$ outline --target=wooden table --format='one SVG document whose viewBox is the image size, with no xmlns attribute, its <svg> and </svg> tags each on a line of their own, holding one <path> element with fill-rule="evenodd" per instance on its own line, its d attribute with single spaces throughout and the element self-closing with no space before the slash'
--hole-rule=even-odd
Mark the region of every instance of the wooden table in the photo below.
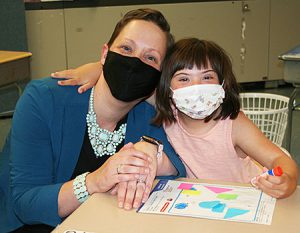
<svg viewBox="0 0 300 233">
<path fill-rule="evenodd" d="M 108 194 L 94 194 L 74 212 L 60 225 L 52 232 L 57 233 L 62 233 L 68 230 L 80 230 L 84 232 L 111 233 L 164 233 L 162 232 L 173 233 L 195 232 L 204 233 L 300 233 L 300 186 L 298 186 L 296 192 L 288 198 L 277 200 L 272 222 L 272 225 L 266 225 L 215 220 L 186 217 L 160 215 L 136 213 L 135 210 L 127 211 L 118 208 L 116 197 Z"/>
<path fill-rule="evenodd" d="M 28 79 L 29 79 L 30 75 L 30 65 L 29 58 L 33 55 L 29 52 L 4 51 L 0 50 L 0 87 L 14 83 L 21 80 Z"/>
<path fill-rule="evenodd" d="M 6 51 L 5 51 L 0 50 L 0 92 L 8 88 L 13 87 L 17 88 L 19 97 L 22 92 L 22 88 L 20 87 L 18 82 L 28 80 L 30 79 L 30 58 L 32 54 L 29 52 Z M 13 116 L 12 115 L 15 109 L 11 109 L 7 111 L 0 110 L 0 119 Z"/>
</svg>

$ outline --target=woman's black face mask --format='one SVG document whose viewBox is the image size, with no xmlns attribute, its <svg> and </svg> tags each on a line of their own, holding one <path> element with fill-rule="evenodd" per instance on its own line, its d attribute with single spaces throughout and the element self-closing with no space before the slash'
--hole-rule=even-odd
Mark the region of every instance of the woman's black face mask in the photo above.
<svg viewBox="0 0 300 233">
<path fill-rule="evenodd" d="M 117 99 L 126 102 L 130 102 L 136 100 L 140 98 L 147 97 L 154 91 L 159 81 L 161 73 L 157 70 L 149 65 L 145 64 L 139 58 L 135 57 L 130 57 L 121 55 L 112 51 L 108 51 L 104 66 L 103 67 L 104 77 L 108 85 L 113 96 Z"/>
</svg>

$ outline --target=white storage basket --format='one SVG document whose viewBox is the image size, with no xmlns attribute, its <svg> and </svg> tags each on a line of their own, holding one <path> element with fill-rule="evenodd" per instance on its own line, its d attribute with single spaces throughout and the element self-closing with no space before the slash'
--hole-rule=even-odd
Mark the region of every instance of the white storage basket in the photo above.
<svg viewBox="0 0 300 233">
<path fill-rule="evenodd" d="M 289 98 L 284 96 L 274 94 L 264 93 L 240 93 L 241 103 L 241 109 L 261 130 L 272 142 L 279 146 L 282 146 L 282 143 L 286 129 L 288 116 L 288 108 Z"/>
</svg>

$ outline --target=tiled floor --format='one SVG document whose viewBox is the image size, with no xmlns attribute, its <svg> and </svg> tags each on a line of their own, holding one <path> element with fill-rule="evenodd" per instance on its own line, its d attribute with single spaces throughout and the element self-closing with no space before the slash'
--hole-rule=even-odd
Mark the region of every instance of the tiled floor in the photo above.
<svg viewBox="0 0 300 233">
<path fill-rule="evenodd" d="M 294 111 L 292 117 L 292 126 L 291 144 L 291 148 L 290 152 L 292 156 L 297 162 L 300 170 L 300 145 L 299 141 L 300 135 L 300 111 Z M 277 88 L 270 88 L 266 89 L 259 85 L 253 84 L 255 85 L 242 85 L 243 92 L 259 92 L 279 94 L 281 95 L 290 96 L 294 89 L 295 88 L 289 85 L 280 86 Z M 16 101 L 18 95 L 16 89 L 12 89 L 8 90 L 0 90 L 0 112 L 9 110 L 13 107 Z M 10 129 L 11 123 L 11 119 L 7 118 L 8 119 L 0 119 L 0 150 L 4 143 L 5 137 Z M 283 143 L 283 147 L 286 147 L 286 142 L 287 138 L 285 138 Z M 300 101 L 300 97 L 296 100 Z M 299 183 L 300 185 L 300 180 Z"/>
</svg>

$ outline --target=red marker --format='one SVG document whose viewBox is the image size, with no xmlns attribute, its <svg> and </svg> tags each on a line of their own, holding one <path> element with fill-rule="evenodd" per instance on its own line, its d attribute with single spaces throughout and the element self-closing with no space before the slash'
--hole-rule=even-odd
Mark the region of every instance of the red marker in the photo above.
<svg viewBox="0 0 300 233">
<path fill-rule="evenodd" d="M 275 176 L 281 176 L 283 173 L 283 171 L 281 167 L 279 166 L 276 167 L 261 174 L 260 176 L 265 177 L 268 175 Z M 256 184 L 255 186 L 254 182 L 256 179 L 256 177 L 253 177 L 251 180 L 251 184 L 256 187 Z"/>
<path fill-rule="evenodd" d="M 281 167 L 279 166 L 278 166 L 274 168 L 260 175 L 262 176 L 266 173 L 269 175 L 276 176 L 281 176 L 283 173 L 283 171 Z"/>
</svg>

